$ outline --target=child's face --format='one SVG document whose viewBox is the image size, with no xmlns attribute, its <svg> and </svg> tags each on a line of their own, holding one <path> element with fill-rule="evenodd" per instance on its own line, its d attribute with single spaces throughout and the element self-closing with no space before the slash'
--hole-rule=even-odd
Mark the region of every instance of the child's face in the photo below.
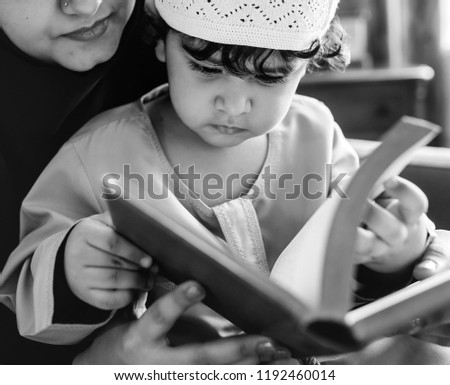
<svg viewBox="0 0 450 385">
<path fill-rule="evenodd" d="M 116 51 L 124 28 L 134 8 L 135 0 L 69 0 L 69 6 L 64 6 L 65 0 L 0 0 L 0 27 L 18 48 L 27 54 L 45 62 L 55 63 L 76 71 L 85 71 L 111 58 Z"/>
<path fill-rule="evenodd" d="M 235 146 L 251 138 L 266 134 L 284 118 L 289 108 L 299 82 L 306 70 L 307 62 L 303 60 L 297 60 L 293 65 L 293 70 L 287 76 L 274 80 L 255 76 L 242 78 L 234 76 L 224 71 L 220 65 L 213 64 L 217 55 L 213 55 L 209 60 L 200 62 L 187 53 L 183 48 L 178 35 L 171 31 L 168 35 L 164 44 L 160 43 L 156 49 L 156 54 L 159 59 L 166 62 L 170 89 L 170 95 L 173 106 L 178 116 L 187 127 L 196 133 L 207 143 L 216 147 L 224 147 Z M 264 67 L 266 72 L 276 74 L 275 68 L 284 66 L 280 59 L 271 58 Z"/>
</svg>

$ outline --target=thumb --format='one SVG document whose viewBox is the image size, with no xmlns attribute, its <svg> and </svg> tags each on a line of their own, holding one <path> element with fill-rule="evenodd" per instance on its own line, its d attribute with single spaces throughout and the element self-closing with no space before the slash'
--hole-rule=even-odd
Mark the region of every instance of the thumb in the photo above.
<svg viewBox="0 0 450 385">
<path fill-rule="evenodd" d="M 167 333 L 182 314 L 192 305 L 201 301 L 205 295 L 203 288 L 197 283 L 192 281 L 188 281 L 180 285 L 172 291 L 161 297 L 153 303 L 136 323 L 137 331 L 139 335 L 144 336 L 150 340 L 155 341 L 165 339 Z"/>
<path fill-rule="evenodd" d="M 440 230 L 436 230 L 437 237 L 435 237 L 426 250 L 422 259 L 416 266 L 413 272 L 414 277 L 419 280 L 424 279 L 450 268 L 450 231 Z"/>
</svg>

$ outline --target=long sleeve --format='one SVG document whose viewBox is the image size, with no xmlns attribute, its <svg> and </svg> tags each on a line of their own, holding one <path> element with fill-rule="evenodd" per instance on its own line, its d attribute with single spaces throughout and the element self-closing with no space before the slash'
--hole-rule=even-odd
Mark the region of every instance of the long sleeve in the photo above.
<svg viewBox="0 0 450 385">
<path fill-rule="evenodd" d="M 81 219 L 101 213 L 101 208 L 94 194 L 84 169 L 72 144 L 68 142 L 61 150 L 41 175 L 24 201 L 21 212 L 21 243 L 10 256 L 3 272 L 0 299 L 16 312 L 20 334 L 33 340 L 55 344 L 69 344 L 78 342 L 110 319 L 110 313 L 103 322 L 95 324 L 53 324 L 53 316 L 55 308 L 54 293 L 54 273 L 56 257 L 61 244 L 72 227 Z"/>
</svg>

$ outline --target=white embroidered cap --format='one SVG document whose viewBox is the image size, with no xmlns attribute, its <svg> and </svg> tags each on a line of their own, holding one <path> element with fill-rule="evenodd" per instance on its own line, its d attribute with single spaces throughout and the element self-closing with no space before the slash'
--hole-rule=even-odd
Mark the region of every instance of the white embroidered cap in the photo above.
<svg viewBox="0 0 450 385">
<path fill-rule="evenodd" d="M 310 48 L 313 42 L 323 36 L 336 12 L 339 0 L 156 0 L 155 5 L 161 16 L 169 26 L 180 32 L 202 39 L 222 44 L 240 45 L 283 50 L 303 51 Z"/>
</svg>

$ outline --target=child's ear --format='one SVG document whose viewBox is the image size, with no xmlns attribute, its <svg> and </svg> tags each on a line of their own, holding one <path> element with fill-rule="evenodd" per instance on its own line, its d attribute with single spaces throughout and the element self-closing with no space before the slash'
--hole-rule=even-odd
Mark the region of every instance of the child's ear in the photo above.
<svg viewBox="0 0 450 385">
<path fill-rule="evenodd" d="M 155 48 L 155 54 L 158 60 L 164 63 L 166 60 L 165 48 L 165 44 L 164 39 L 159 39 L 157 44 Z"/>
</svg>

